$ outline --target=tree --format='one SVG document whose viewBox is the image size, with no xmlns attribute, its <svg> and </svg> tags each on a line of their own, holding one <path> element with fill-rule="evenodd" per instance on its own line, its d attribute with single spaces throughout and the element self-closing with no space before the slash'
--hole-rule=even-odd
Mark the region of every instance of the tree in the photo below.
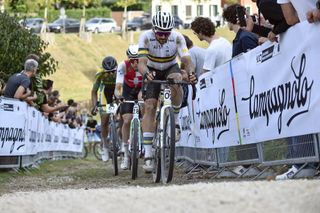
<svg viewBox="0 0 320 213">
<path fill-rule="evenodd" d="M 40 77 L 49 75 L 55 72 L 58 64 L 56 60 L 52 57 L 50 53 L 45 52 L 47 45 L 39 36 L 33 34 L 19 25 L 16 19 L 11 17 L 6 13 L 0 13 L 0 55 L 0 80 L 6 82 L 11 75 L 22 70 L 22 69 L 26 56 L 32 53 L 37 55 L 40 57 L 39 66 L 39 70 L 38 72 Z"/>
<path fill-rule="evenodd" d="M 132 5 L 136 4 L 139 2 L 136 0 L 120 0 L 116 2 L 116 5 L 124 8 L 123 20 L 122 23 L 122 35 L 123 39 L 125 37 L 127 21 L 127 8 Z"/>
</svg>

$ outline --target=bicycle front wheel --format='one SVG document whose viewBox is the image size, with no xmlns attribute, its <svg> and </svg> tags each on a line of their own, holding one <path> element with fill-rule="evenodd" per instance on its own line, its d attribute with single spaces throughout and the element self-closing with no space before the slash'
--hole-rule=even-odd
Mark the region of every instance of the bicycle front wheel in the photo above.
<svg viewBox="0 0 320 213">
<path fill-rule="evenodd" d="M 156 130 L 154 135 L 153 144 L 153 169 L 152 173 L 153 177 L 153 181 L 156 183 L 160 182 L 161 176 L 161 169 L 160 152 L 160 135 L 159 135 L 161 131 L 159 129 L 159 124 L 160 124 L 159 120 L 159 116 L 157 116 L 157 125 Z"/>
<path fill-rule="evenodd" d="M 138 147 L 139 141 L 139 124 L 137 119 L 134 119 L 133 124 L 130 141 L 131 143 L 131 153 L 132 171 L 132 178 L 133 180 L 137 178 L 138 173 L 138 169 L 139 151 L 139 145 Z"/>
<path fill-rule="evenodd" d="M 96 159 L 101 161 L 102 160 L 101 156 L 102 148 L 101 142 L 95 142 L 93 148 L 93 153 L 96 158 Z"/>
<path fill-rule="evenodd" d="M 175 147 L 175 122 L 173 108 L 169 107 L 165 109 L 164 114 L 164 118 L 163 137 L 163 145 L 161 148 L 161 177 L 162 181 L 164 184 L 168 183 L 172 180 L 174 167 Z"/>
<path fill-rule="evenodd" d="M 109 132 L 112 145 L 112 159 L 113 163 L 114 175 L 117 176 L 118 174 L 118 141 L 117 136 L 116 127 L 114 122 L 111 122 L 110 125 Z"/>
</svg>

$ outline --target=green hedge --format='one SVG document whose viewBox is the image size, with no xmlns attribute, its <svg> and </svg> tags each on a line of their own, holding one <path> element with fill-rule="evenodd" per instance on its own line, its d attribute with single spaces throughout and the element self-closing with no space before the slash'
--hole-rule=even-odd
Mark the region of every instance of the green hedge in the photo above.
<svg viewBox="0 0 320 213">
<path fill-rule="evenodd" d="M 94 8 L 86 9 L 86 18 L 87 20 L 91 18 L 98 17 L 111 17 L 111 9 L 107 7 L 103 7 L 99 8 Z M 66 10 L 65 12 L 68 18 L 72 18 L 79 19 L 82 17 L 82 13 L 83 13 L 82 9 L 73 9 L 69 10 Z M 49 10 L 48 13 L 48 22 L 52 22 L 57 19 L 58 19 L 60 15 L 60 11 L 58 10 Z M 18 16 L 19 18 L 38 17 L 44 17 L 44 11 L 39 11 L 38 13 L 28 14 L 19 13 Z"/>
<path fill-rule="evenodd" d="M 86 19 L 88 19 L 96 17 L 111 17 L 111 11 L 109 8 L 105 7 L 101 8 L 96 8 L 86 9 Z M 70 10 L 66 10 L 65 12 L 68 18 L 70 18 L 81 19 L 83 11 L 82 9 L 74 9 Z M 48 13 L 48 22 L 51 22 L 59 18 L 60 14 L 60 11 L 58 10 L 49 10 Z M 40 14 L 44 14 L 43 10 Z M 39 15 L 42 16 L 44 15 Z"/>
</svg>

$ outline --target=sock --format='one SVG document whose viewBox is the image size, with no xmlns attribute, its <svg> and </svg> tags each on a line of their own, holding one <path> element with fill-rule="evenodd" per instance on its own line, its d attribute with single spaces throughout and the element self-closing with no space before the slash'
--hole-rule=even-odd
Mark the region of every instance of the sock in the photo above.
<svg viewBox="0 0 320 213">
<path fill-rule="evenodd" d="M 152 143 L 154 135 L 154 133 L 152 132 L 144 132 L 143 135 L 144 142 L 143 143 L 145 151 L 145 158 L 150 157 L 152 157 Z"/>
<path fill-rule="evenodd" d="M 180 107 L 173 106 L 175 120 L 175 124 L 179 124 L 179 117 Z"/>
<path fill-rule="evenodd" d="M 123 146 L 124 158 L 129 158 L 129 154 L 128 145 L 127 143 L 123 143 Z"/>
</svg>

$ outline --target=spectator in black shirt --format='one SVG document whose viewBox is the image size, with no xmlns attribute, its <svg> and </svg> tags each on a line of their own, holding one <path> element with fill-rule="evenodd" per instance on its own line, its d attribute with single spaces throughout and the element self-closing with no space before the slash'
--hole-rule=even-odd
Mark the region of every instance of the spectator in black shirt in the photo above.
<svg viewBox="0 0 320 213">
<path fill-rule="evenodd" d="M 38 68 L 38 62 L 32 59 L 27 59 L 24 65 L 24 69 L 22 72 L 18 73 L 15 74 L 10 77 L 6 85 L 4 92 L 4 96 L 9 98 L 13 98 L 23 100 L 27 102 L 32 105 L 34 100 L 36 99 L 36 94 L 32 95 L 30 88 L 29 90 L 30 84 L 30 78 L 34 76 L 35 76 L 36 72 Z"/>
<path fill-rule="evenodd" d="M 259 16 L 260 17 L 260 13 L 262 14 L 265 19 L 269 21 L 269 23 L 273 25 L 272 29 L 261 25 L 259 17 L 258 19 L 258 24 L 254 24 L 252 17 L 248 16 L 247 19 L 247 25 L 246 29 L 255 33 L 259 35 L 259 36 L 266 37 L 271 41 L 276 41 L 276 36 L 281 33 L 285 32 L 290 26 L 291 25 L 288 25 L 285 19 L 280 5 L 278 3 L 277 5 L 277 0 L 253 0 L 251 1 L 256 2 L 256 4 L 259 10 Z"/>
</svg>

